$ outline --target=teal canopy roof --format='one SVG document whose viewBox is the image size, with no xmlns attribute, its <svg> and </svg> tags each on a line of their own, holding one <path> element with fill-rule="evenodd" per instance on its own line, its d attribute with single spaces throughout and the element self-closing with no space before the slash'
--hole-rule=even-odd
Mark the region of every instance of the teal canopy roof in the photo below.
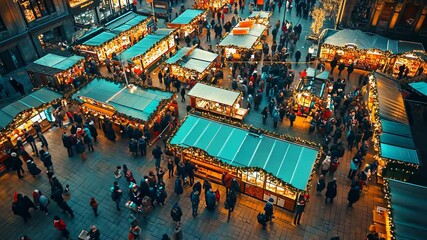
<svg viewBox="0 0 427 240">
<path fill-rule="evenodd" d="M 198 82 L 188 93 L 189 96 L 200 98 L 229 106 L 233 106 L 239 98 L 240 94 L 239 92 L 229 90 L 216 87 L 208 85 Z"/>
<path fill-rule="evenodd" d="M 427 83 L 425 82 L 412 82 L 414 83 L 409 83 L 410 86 L 421 94 L 425 96 L 427 96 Z"/>
<path fill-rule="evenodd" d="M 33 108 L 37 108 L 46 103 L 49 103 L 56 100 L 61 98 L 62 96 L 61 94 L 57 93 L 46 88 L 41 88 L 16 101 L 1 109 L 0 110 L 0 128 L 5 128 L 8 124 L 12 122 L 15 117 L 20 113 L 26 110 Z"/>
<path fill-rule="evenodd" d="M 169 35 L 173 30 L 163 30 L 159 31 L 159 30 L 153 34 L 149 34 L 130 48 L 119 54 L 119 59 L 126 59 L 130 61 L 134 58 L 138 56 L 146 54 L 148 50 L 150 50 L 155 44 L 159 42 L 163 39 L 168 37 Z"/>
<path fill-rule="evenodd" d="M 285 182 L 301 190 L 305 190 L 307 186 L 318 151 L 313 149 L 265 135 L 255 135 L 250 133 L 246 130 L 222 123 L 191 115 L 189 115 L 172 138 L 169 144 L 178 145 L 185 148 L 194 147 L 206 151 L 210 156 L 214 157 L 227 164 L 238 167 L 257 167 L 261 168 Z"/>
<path fill-rule="evenodd" d="M 189 54 L 188 54 L 192 48 L 186 47 L 182 47 L 176 54 L 170 58 L 166 60 L 166 64 L 174 64 L 181 60 L 183 60 L 178 64 L 182 67 L 189 69 L 194 70 L 202 74 L 208 67 L 218 56 L 218 54 L 196 48 Z"/>
<path fill-rule="evenodd" d="M 104 31 L 83 43 L 83 45 L 96 46 L 100 46 L 115 38 L 117 35 L 116 33 Z"/>
<path fill-rule="evenodd" d="M 393 218 L 394 230 L 394 236 L 398 239 L 423 239 L 423 236 L 427 236 L 427 224 L 423 216 L 427 215 L 427 207 L 425 197 L 427 194 L 427 189 L 426 187 L 396 180 L 388 179 L 388 185 L 390 194 L 391 210 L 391 214 Z"/>
<path fill-rule="evenodd" d="M 91 82 L 73 95 L 72 98 L 80 101 L 79 96 L 90 98 L 103 103 L 107 103 L 115 108 L 116 111 L 123 114 L 146 121 L 150 118 L 151 114 L 156 110 L 162 100 L 169 99 L 174 95 L 172 93 L 149 89 L 142 89 L 138 87 L 135 90 L 106 80 L 102 78 L 96 78 Z"/>
<path fill-rule="evenodd" d="M 171 22 L 173 24 L 180 24 L 185 25 L 191 23 L 193 20 L 204 12 L 203 10 L 188 9 L 186 10 Z"/>
<path fill-rule="evenodd" d="M 84 57 L 75 55 L 68 57 L 61 56 L 53 54 L 48 54 L 43 57 L 35 61 L 31 64 L 26 67 L 27 71 L 43 73 L 49 75 L 53 75 L 60 72 L 67 70 L 71 68 L 78 63 L 84 59 Z"/>
<path fill-rule="evenodd" d="M 105 24 L 105 28 L 111 31 L 120 33 L 121 32 L 128 30 L 133 27 L 146 20 L 147 18 L 148 17 L 137 14 L 133 12 L 130 12 L 116 19 Z"/>
<path fill-rule="evenodd" d="M 232 32 L 227 35 L 219 44 L 219 46 L 234 46 L 242 48 L 246 48 L 248 49 L 252 48 L 258 39 L 266 29 L 266 26 L 259 24 L 254 24 L 253 28 L 249 28 L 249 33 L 244 35 L 234 35 Z M 238 23 L 236 27 L 240 27 Z"/>
</svg>

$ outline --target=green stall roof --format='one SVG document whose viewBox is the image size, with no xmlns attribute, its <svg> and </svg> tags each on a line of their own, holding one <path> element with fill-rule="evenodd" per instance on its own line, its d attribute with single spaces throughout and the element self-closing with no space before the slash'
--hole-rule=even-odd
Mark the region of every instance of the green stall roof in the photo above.
<svg viewBox="0 0 427 240">
<path fill-rule="evenodd" d="M 416 149 L 413 149 L 397 146 L 384 143 L 380 142 L 381 150 L 381 157 L 400 161 L 415 164 L 420 164 L 420 163 Z"/>
<path fill-rule="evenodd" d="M 191 23 L 193 20 L 204 12 L 203 10 L 188 9 L 186 10 L 171 22 L 171 24 L 180 24 L 185 25 Z"/>
<path fill-rule="evenodd" d="M 155 111 L 162 100 L 172 98 L 173 94 L 172 93 L 149 89 L 144 89 L 139 88 L 133 89 L 127 88 L 123 90 L 123 86 L 106 80 L 102 78 L 96 78 L 91 82 L 73 95 L 73 98 L 80 101 L 79 96 L 90 98 L 106 104 L 109 99 L 108 104 L 114 107 L 117 112 L 146 121 L 147 121 L 153 112 Z"/>
<path fill-rule="evenodd" d="M 146 20 L 147 18 L 148 17 L 137 14 L 133 12 L 128 12 L 130 13 L 125 14 L 118 18 L 114 20 L 107 23 L 106 22 L 105 28 L 111 31 L 118 32 L 122 32 L 128 30 L 133 27 Z"/>
<path fill-rule="evenodd" d="M 389 133 L 400 136 L 409 138 L 413 138 L 412 137 L 411 131 L 409 125 L 391 121 L 383 119 L 381 119 L 382 132 Z"/>
<path fill-rule="evenodd" d="M 248 34 L 242 35 L 235 35 L 232 33 L 228 34 L 219 44 L 219 46 L 236 46 L 242 48 L 252 48 L 258 39 L 262 34 L 266 28 L 266 26 L 259 24 L 254 24 L 253 28 L 250 28 Z M 240 27 L 238 23 L 236 27 Z"/>
<path fill-rule="evenodd" d="M 72 67 L 76 64 L 84 59 L 84 57 L 75 55 L 68 57 L 61 56 L 53 54 L 48 54 L 43 57 L 33 62 L 36 66 L 32 66 L 29 67 L 30 71 L 36 72 L 40 72 L 41 71 L 37 71 L 37 67 L 35 67 L 38 65 L 63 71 L 68 69 Z"/>
<path fill-rule="evenodd" d="M 381 144 L 382 143 L 397 146 L 405 148 L 415 149 L 415 146 L 412 137 L 411 138 L 399 136 L 391 133 L 387 133 L 383 132 L 380 137 Z"/>
<path fill-rule="evenodd" d="M 57 64 L 67 59 L 67 57 L 57 55 L 48 53 L 50 54 L 45 55 L 32 63 L 36 63 L 36 64 L 48 67 L 52 67 Z"/>
<path fill-rule="evenodd" d="M 238 92 L 224 89 L 208 85 L 198 82 L 188 93 L 189 96 L 200 98 L 211 101 L 229 106 L 233 106 L 235 104 L 239 97 L 240 93 Z"/>
<path fill-rule="evenodd" d="M 427 96 L 427 83 L 425 82 L 412 82 L 414 83 L 409 83 L 409 87 L 410 86 L 421 94 L 425 96 Z"/>
<path fill-rule="evenodd" d="M 83 45 L 96 46 L 100 46 L 109 41 L 113 39 L 118 35 L 115 33 L 104 31 L 83 43 Z"/>
<path fill-rule="evenodd" d="M 41 88 L 16 101 L 1 109 L 0 110 L 0 128 L 4 128 L 13 121 L 14 118 L 20 113 L 26 110 L 33 108 L 37 108 L 46 103 L 49 103 L 61 98 L 62 95 L 46 88 Z"/>
<path fill-rule="evenodd" d="M 203 73 L 209 66 L 218 56 L 218 54 L 196 48 L 189 54 L 188 54 L 192 48 L 186 47 L 182 47 L 176 54 L 170 58 L 166 60 L 167 65 L 168 64 L 173 64 L 181 60 L 183 61 L 181 63 L 180 61 L 180 66 L 189 69 L 194 70 L 200 73 Z"/>
<path fill-rule="evenodd" d="M 205 151 L 211 156 L 233 166 L 242 167 L 259 167 L 272 174 L 287 183 L 301 190 L 305 190 L 307 186 L 318 151 L 314 149 L 265 135 L 256 135 L 252 134 L 246 130 L 222 123 L 192 115 L 189 115 L 169 142 L 174 145 L 178 145 L 185 148 L 190 147 L 195 147 Z"/>
<path fill-rule="evenodd" d="M 390 195 L 391 210 L 391 214 L 393 218 L 394 232 L 395 239 L 423 239 L 423 236 L 427 236 L 427 225 L 425 219 L 420 216 L 425 216 L 427 213 L 427 206 L 425 198 L 427 195 L 427 189 L 426 187 L 396 180 L 388 179 L 388 183 Z"/>
<path fill-rule="evenodd" d="M 130 48 L 119 54 L 119 59 L 126 59 L 130 61 L 134 58 L 138 56 L 143 55 L 155 45 L 155 44 L 168 37 L 169 35 L 173 30 L 158 29 L 154 34 L 149 34 Z"/>
</svg>

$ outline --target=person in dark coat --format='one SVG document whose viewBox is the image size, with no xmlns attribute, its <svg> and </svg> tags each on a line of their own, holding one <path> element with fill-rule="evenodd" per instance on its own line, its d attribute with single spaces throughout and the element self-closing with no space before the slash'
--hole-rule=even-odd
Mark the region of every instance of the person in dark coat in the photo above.
<svg viewBox="0 0 427 240">
<path fill-rule="evenodd" d="M 178 226 L 180 226 L 181 222 L 181 218 L 183 214 L 181 209 L 178 203 L 178 202 L 174 204 L 172 209 L 171 210 L 171 216 L 173 220 L 176 224 Z"/>
<path fill-rule="evenodd" d="M 190 199 L 192 204 L 192 216 L 195 217 L 198 215 L 198 208 L 200 201 L 200 192 L 196 190 L 193 190 L 190 195 Z"/>
<path fill-rule="evenodd" d="M 17 171 L 17 175 L 19 178 L 20 179 L 24 177 L 20 174 L 25 172 L 23 168 L 22 167 L 23 163 L 22 162 L 18 156 L 16 152 L 12 152 L 10 156 L 12 169 Z"/>
<path fill-rule="evenodd" d="M 211 211 L 213 211 L 214 210 L 216 205 L 216 201 L 215 194 L 212 189 L 209 189 L 209 190 L 206 194 L 205 198 L 206 202 L 206 208 Z"/>
<path fill-rule="evenodd" d="M 167 192 L 166 194 L 164 183 L 162 183 L 164 182 L 160 183 L 158 188 L 157 189 L 157 196 L 156 200 L 158 205 L 160 205 L 164 206 L 164 203 L 167 196 Z"/>
<path fill-rule="evenodd" d="M 138 142 L 133 138 L 132 137 L 129 141 L 129 146 L 128 144 L 129 150 L 132 154 L 132 155 L 136 157 L 137 155 L 138 146 Z"/>
<path fill-rule="evenodd" d="M 353 185 L 350 189 L 348 195 L 348 207 L 351 208 L 352 208 L 352 205 L 359 200 L 360 196 L 360 186 L 359 188 L 358 184 L 353 184 Z"/>
<path fill-rule="evenodd" d="M 306 204 L 306 198 L 305 200 L 304 195 L 301 194 L 299 197 L 296 207 L 296 211 L 293 222 L 293 225 L 297 225 L 296 224 L 300 225 L 300 223 L 301 217 L 304 211 Z"/>
<path fill-rule="evenodd" d="M 337 193 L 337 189 L 336 178 L 333 178 L 327 185 L 327 190 L 325 194 L 326 197 L 325 202 L 326 203 L 328 203 L 329 198 L 330 200 L 330 202 L 333 203 L 333 199 L 336 197 Z"/>
<path fill-rule="evenodd" d="M 335 68 L 336 67 L 338 62 L 337 59 L 338 58 L 334 58 L 330 63 L 331 69 L 331 75 L 333 75 L 333 72 Z"/>
<path fill-rule="evenodd" d="M 15 193 L 13 205 L 12 203 L 12 209 L 15 215 L 21 216 L 24 220 L 25 223 L 27 223 L 28 218 L 31 218 L 31 214 L 29 213 L 29 209 L 31 208 L 36 209 L 36 207 L 32 200 L 27 196 L 20 194 Z"/>
<path fill-rule="evenodd" d="M 72 141 L 72 137 L 69 135 L 64 131 L 64 135 L 63 133 L 62 138 L 63 145 L 66 149 L 67 147 L 67 152 L 69 157 L 72 157 L 73 156 Z"/>
<path fill-rule="evenodd" d="M 157 168 L 161 167 L 160 166 L 161 157 L 163 153 L 160 146 L 156 146 L 156 148 L 152 150 L 152 153 L 155 159 L 155 167 Z"/>
<path fill-rule="evenodd" d="M 338 76 L 341 76 L 342 71 L 345 69 L 345 64 L 344 63 L 340 63 L 338 66 L 339 73 Z"/>
<path fill-rule="evenodd" d="M 183 193 L 183 187 L 182 182 L 179 176 L 175 179 L 174 192 L 175 194 L 179 196 L 180 195 Z"/>
<path fill-rule="evenodd" d="M 95 143 L 97 142 L 97 139 L 98 133 L 93 121 L 90 121 L 89 124 L 88 128 L 90 132 L 91 136 L 92 136 Z"/>
<path fill-rule="evenodd" d="M 27 132 L 25 132 L 25 138 L 26 140 L 30 145 L 32 149 L 32 152 L 36 154 L 36 156 L 39 156 L 39 154 L 37 146 L 35 142 L 35 140 L 33 136 Z"/>
<path fill-rule="evenodd" d="M 46 168 L 48 170 L 53 170 L 53 164 L 52 162 L 50 153 L 42 149 L 41 151 L 40 149 L 40 159 L 43 163 L 43 164 Z"/>
<path fill-rule="evenodd" d="M 41 171 L 38 167 L 34 162 L 32 159 L 30 159 L 26 161 L 28 170 L 33 177 L 35 177 L 41 173 Z"/>
<path fill-rule="evenodd" d="M 347 79 L 350 80 L 350 76 L 351 74 L 354 70 L 354 63 L 351 63 L 347 68 L 348 75 Z"/>
<path fill-rule="evenodd" d="M 301 57 L 301 52 L 298 48 L 297 51 L 295 53 L 295 58 L 296 66 L 298 66 L 299 61 Z"/>
<path fill-rule="evenodd" d="M 322 191 L 323 191 L 326 186 L 325 179 L 324 180 L 324 175 L 320 175 L 318 180 L 317 183 L 316 187 L 317 195 L 320 195 Z"/>
<path fill-rule="evenodd" d="M 264 208 L 264 212 L 266 219 L 267 223 L 269 221 L 272 221 L 273 215 L 273 207 L 274 199 L 272 198 L 270 198 L 266 203 Z"/>
</svg>

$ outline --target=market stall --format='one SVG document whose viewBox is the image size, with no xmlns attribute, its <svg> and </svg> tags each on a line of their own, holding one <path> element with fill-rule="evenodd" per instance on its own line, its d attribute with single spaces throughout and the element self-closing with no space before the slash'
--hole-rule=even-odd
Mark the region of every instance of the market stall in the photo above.
<svg viewBox="0 0 427 240">
<path fill-rule="evenodd" d="M 52 105 L 61 99 L 62 95 L 46 88 L 41 88 L 16 101 L 1 109 L 0 110 L 0 131 L 1 129 L 0 146 L 10 137 L 12 143 L 16 143 L 17 138 L 20 136 L 25 143 L 25 131 L 28 131 L 30 134 L 35 135 L 35 131 L 33 128 L 33 123 L 38 122 L 44 131 L 50 128 L 50 123 L 55 120 L 52 114 Z"/>
<path fill-rule="evenodd" d="M 249 15 L 247 19 L 252 20 L 256 20 L 254 21 L 258 24 L 267 25 L 265 26 L 269 25 L 270 17 L 272 16 L 272 12 L 268 11 L 253 11 L 252 14 Z"/>
<path fill-rule="evenodd" d="M 79 77 L 83 75 L 84 69 L 84 57 L 79 56 L 75 55 L 68 57 L 61 56 L 53 54 L 48 54 L 43 57 L 35 61 L 31 64 L 26 67 L 26 69 L 34 87 L 47 86 L 51 87 L 65 91 L 68 85 L 72 83 L 74 79 Z"/>
<path fill-rule="evenodd" d="M 118 58 L 122 60 L 126 60 L 132 63 L 133 68 L 133 72 L 138 73 L 143 70 L 149 70 L 153 69 L 158 66 L 159 62 L 163 59 L 172 51 L 176 48 L 174 37 L 177 30 L 169 29 L 159 29 L 155 32 L 147 35 L 140 41 L 125 51 L 119 54 Z"/>
<path fill-rule="evenodd" d="M 238 23 L 235 28 L 232 29 L 231 33 L 225 36 L 219 44 L 219 47 L 225 48 L 225 57 L 230 58 L 237 60 L 241 60 L 242 58 L 246 58 L 248 52 L 259 51 L 262 49 L 262 45 L 260 42 L 262 36 L 266 35 L 267 27 L 264 25 L 255 23 L 255 20 L 246 20 Z M 254 53 L 250 58 L 254 60 L 258 60 L 261 56 L 260 54 L 256 57 Z"/>
<path fill-rule="evenodd" d="M 216 87 L 200 83 L 198 83 L 187 93 L 190 98 L 190 106 L 196 109 L 201 111 L 210 113 L 224 117 L 236 120 L 242 121 L 248 112 L 248 110 L 241 107 L 242 95 L 241 93 Z"/>
<path fill-rule="evenodd" d="M 390 49 L 389 39 L 381 36 L 356 30 L 345 29 L 336 32 L 325 39 L 320 49 L 320 59 L 323 61 L 331 61 L 336 57 L 339 63 L 343 62 L 347 65 L 354 63 L 356 68 L 368 70 L 382 69 L 391 55 L 393 49 Z"/>
<path fill-rule="evenodd" d="M 121 125 L 125 126 L 129 124 L 142 129 L 146 124 L 150 130 L 155 132 L 155 125 L 160 124 L 165 115 L 175 118 L 178 116 L 178 107 L 173 93 L 168 92 L 158 89 L 143 89 L 133 85 L 123 86 L 103 78 L 95 78 L 95 79 L 77 91 L 71 98 L 80 102 L 85 113 L 93 115 L 97 120 L 101 121 L 105 118 L 109 118 L 114 124 L 114 129 L 119 133 Z"/>
<path fill-rule="evenodd" d="M 105 29 L 109 30 L 110 32 L 117 33 L 119 38 L 124 36 L 128 37 L 128 44 L 132 45 L 141 39 L 147 34 L 152 32 L 154 24 L 154 21 L 152 17 L 143 16 L 132 12 L 128 12 L 120 17 L 113 20 L 105 24 Z"/>
<path fill-rule="evenodd" d="M 314 166 L 320 155 L 315 143 L 310 143 L 306 141 L 299 142 L 293 137 L 274 135 L 263 130 L 255 129 L 231 122 L 226 123 L 211 119 L 193 115 L 188 115 L 179 128 L 172 134 L 167 147 L 183 159 L 193 162 L 198 167 L 197 176 L 221 184 L 221 177 L 223 172 L 228 172 L 238 181 L 242 192 L 258 199 L 267 201 L 270 197 L 274 199 L 274 204 L 290 211 L 294 211 L 296 200 L 299 193 L 309 190 Z M 313 146 L 300 145 L 301 143 Z"/>
<path fill-rule="evenodd" d="M 409 69 L 409 73 L 406 75 L 409 77 L 413 77 L 423 75 L 421 74 L 427 75 L 427 53 L 424 51 L 419 50 L 417 51 L 413 51 L 393 56 L 394 57 L 390 59 L 389 65 L 391 66 L 392 70 L 392 74 L 394 77 L 398 77 L 399 72 L 399 68 L 403 65 Z"/>
<path fill-rule="evenodd" d="M 170 23 L 167 23 L 167 27 L 170 28 L 178 28 L 179 32 L 182 37 L 183 38 L 187 36 L 187 35 L 191 35 L 195 30 L 197 35 L 199 30 L 198 28 L 198 24 L 200 20 L 204 20 L 206 17 L 206 11 L 193 9 L 187 9 Z"/>
<path fill-rule="evenodd" d="M 98 61 L 103 61 L 106 57 L 111 58 L 113 54 L 121 51 L 126 48 L 127 37 L 118 38 L 117 35 L 119 34 L 107 31 L 104 31 L 99 34 L 91 38 L 80 45 L 75 46 L 75 50 L 82 55 L 86 56 L 91 57 Z"/>
<path fill-rule="evenodd" d="M 227 8 L 227 12 L 232 10 L 230 9 L 228 9 L 229 0 L 195 0 L 194 3 L 193 8 L 196 9 L 213 10 L 217 10 L 221 9 L 225 7 Z"/>
<path fill-rule="evenodd" d="M 210 71 L 216 71 L 213 67 L 218 59 L 218 54 L 196 48 L 196 45 L 191 48 L 187 47 L 180 48 L 175 55 L 165 61 L 169 69 L 170 74 L 178 77 L 181 82 L 189 82 L 191 79 L 196 80 L 204 80 Z M 211 75 L 215 75 L 214 73 Z"/>
<path fill-rule="evenodd" d="M 329 75 L 329 71 L 317 71 L 313 68 L 306 68 L 304 76 L 300 80 L 295 90 L 294 94 L 296 103 L 298 108 L 297 115 L 302 116 L 308 116 L 314 106 L 315 107 L 330 108 L 331 96 L 325 94 L 327 87 L 327 82 Z"/>
<path fill-rule="evenodd" d="M 379 162 L 379 166 L 378 177 L 386 177 L 408 181 L 417 171 L 420 164 L 417 151 L 413 140 L 402 95 L 400 89 L 399 83 L 379 73 L 373 73 L 370 77 L 368 108 L 371 112 L 370 117 L 374 127 L 374 134 L 373 138 L 374 144 L 374 149 L 376 153 L 375 157 Z"/>
<path fill-rule="evenodd" d="M 384 239 L 422 239 L 427 233 L 426 223 L 423 217 L 427 212 L 426 202 L 425 197 L 427 193 L 427 187 L 390 179 L 385 182 L 384 190 L 387 207 L 384 216 L 385 221 L 384 226 L 385 232 L 383 235 Z"/>
</svg>

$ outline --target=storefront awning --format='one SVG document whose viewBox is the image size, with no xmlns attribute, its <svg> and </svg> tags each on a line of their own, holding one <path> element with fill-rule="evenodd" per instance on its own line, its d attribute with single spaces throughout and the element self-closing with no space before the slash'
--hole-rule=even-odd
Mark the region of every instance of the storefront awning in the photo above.
<svg viewBox="0 0 427 240">
<path fill-rule="evenodd" d="M 427 96 L 427 83 L 425 82 L 412 82 L 414 83 L 409 83 L 409 87 L 410 86 L 414 89 L 421 94 L 425 96 Z"/>
<path fill-rule="evenodd" d="M 381 74 L 375 73 L 375 77 L 377 82 L 378 95 L 379 107 L 379 112 L 382 119 L 393 121 L 405 124 L 408 124 L 408 120 L 404 103 L 402 95 L 400 91 L 400 87 L 398 82 L 385 76 Z"/>
<path fill-rule="evenodd" d="M 396 146 L 390 145 L 385 143 L 381 143 L 381 157 L 399 161 L 409 163 L 416 164 L 420 164 L 420 163 L 416 149 L 413 149 Z"/>
<path fill-rule="evenodd" d="M 26 110 L 33 108 L 37 108 L 44 104 L 52 102 L 63 97 L 59 94 L 46 88 L 41 88 L 16 101 L 1 109 L 0 110 L 0 128 L 5 128 L 8 124 L 12 122 L 15 117 L 20 113 Z"/>
<path fill-rule="evenodd" d="M 396 180 L 388 179 L 388 187 L 390 195 L 391 214 L 394 227 L 394 235 L 395 239 L 421 239 L 427 235 L 427 225 L 423 216 L 427 215 L 427 206 L 425 198 L 427 195 L 427 189 L 426 187 Z"/>
<path fill-rule="evenodd" d="M 162 100 L 171 98 L 173 94 L 169 92 L 165 92 L 157 90 L 145 89 L 144 90 L 138 87 L 134 88 L 124 88 L 124 86 L 111 82 L 101 78 L 96 78 L 91 82 L 74 94 L 72 98 L 76 100 L 83 101 L 78 97 L 84 97 L 92 99 L 101 103 L 107 103 L 115 108 L 116 111 L 125 115 L 147 121 L 160 104 Z"/>
<path fill-rule="evenodd" d="M 130 48 L 119 54 L 119 59 L 127 59 L 128 61 L 132 61 L 132 59 L 138 56 L 143 55 L 149 50 L 162 40 L 168 37 L 173 30 L 169 30 L 159 29 L 161 30 L 157 30 L 154 34 L 149 34 Z"/>
<path fill-rule="evenodd" d="M 137 14 L 133 12 L 128 12 L 130 13 L 125 14 L 118 18 L 105 24 L 105 28 L 111 31 L 119 33 L 128 30 L 133 27 L 146 20 L 147 18 L 148 17 Z"/>
<path fill-rule="evenodd" d="M 254 24 L 252 28 L 250 28 L 248 33 L 243 35 L 234 35 L 233 33 L 229 33 L 219 44 L 219 46 L 227 47 L 230 46 L 241 48 L 251 49 L 264 32 L 266 28 L 267 27 L 261 24 Z M 239 28 L 239 25 L 235 26 Z"/>
<path fill-rule="evenodd" d="M 239 98 L 240 94 L 239 92 L 232 91 L 200 83 L 197 83 L 190 91 L 187 95 L 199 98 L 200 98 L 229 106 L 233 106 Z"/>
<path fill-rule="evenodd" d="M 194 147 L 206 151 L 209 155 L 218 159 L 224 163 L 237 167 L 248 168 L 256 167 L 261 168 L 285 182 L 301 190 L 306 190 L 306 189 L 318 151 L 314 149 L 306 147 L 265 135 L 260 135 L 252 134 L 246 130 L 222 123 L 191 115 L 189 115 L 172 138 L 170 144 L 180 146 L 185 148 Z"/>
<path fill-rule="evenodd" d="M 100 46 L 115 38 L 118 35 L 115 33 L 105 31 L 101 33 L 83 43 L 82 45 L 95 46 Z"/>
<path fill-rule="evenodd" d="M 186 25 L 190 23 L 196 18 L 204 13 L 204 11 L 202 10 L 188 9 L 186 10 L 171 22 L 171 24 L 182 25 Z"/>
</svg>

